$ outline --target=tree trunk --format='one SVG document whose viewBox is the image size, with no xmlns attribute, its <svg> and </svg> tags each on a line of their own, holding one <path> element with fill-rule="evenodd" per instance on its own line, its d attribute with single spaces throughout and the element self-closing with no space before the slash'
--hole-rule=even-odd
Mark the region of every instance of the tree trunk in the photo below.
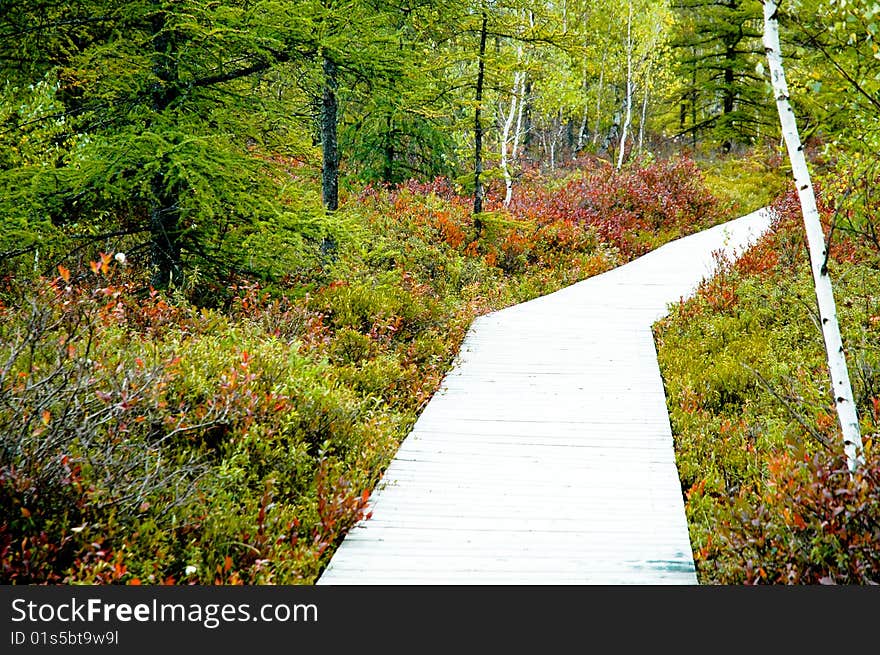
<svg viewBox="0 0 880 655">
<path fill-rule="evenodd" d="M 575 147 L 576 143 L 575 136 L 574 123 L 572 119 L 568 119 L 565 124 L 565 133 L 566 145 L 568 149 L 568 155 L 571 159 L 575 159 Z"/>
<path fill-rule="evenodd" d="M 518 89 L 519 100 L 513 145 L 511 151 L 511 161 L 515 163 L 519 154 L 519 146 L 523 122 L 523 109 L 526 102 L 525 92 L 527 71 L 522 71 L 521 74 L 519 90 Z"/>
<path fill-rule="evenodd" d="M 734 69 L 728 64 L 723 71 L 724 75 L 724 84 L 722 106 L 723 115 L 728 115 L 732 113 L 735 105 L 734 76 Z M 733 49 L 729 47 L 728 52 L 729 57 L 733 56 Z"/>
<path fill-rule="evenodd" d="M 632 116 L 632 94 L 633 90 L 632 75 L 632 0 L 630 0 L 627 27 L 627 68 L 626 91 L 626 113 L 621 132 L 620 145 L 618 156 L 617 169 L 621 168 L 623 163 L 625 151 L 625 147 Z"/>
<path fill-rule="evenodd" d="M 842 432 L 844 449 L 850 471 L 854 472 L 862 462 L 862 443 L 856 408 L 851 387 L 838 321 L 832 286 L 827 266 L 828 253 L 808 169 L 797 127 L 795 116 L 789 101 L 789 94 L 782 64 L 777 17 L 777 5 L 775 0 L 764 0 L 764 41 L 782 132 L 787 148 L 803 214 L 812 271 L 835 404 Z"/>
<path fill-rule="evenodd" d="M 325 53 L 323 57 L 322 65 L 324 77 L 324 82 L 321 106 L 320 123 L 322 150 L 322 197 L 324 205 L 327 211 L 332 212 L 338 210 L 338 178 L 339 158 L 337 134 L 338 108 L 336 93 L 338 88 L 337 69 L 336 63 Z"/>
<path fill-rule="evenodd" d="M 602 60 L 598 85 L 596 103 L 596 119 L 593 140 L 593 145 L 596 145 L 599 135 L 601 127 L 601 101 L 604 83 L 605 65 L 607 54 L 604 50 Z"/>
<path fill-rule="evenodd" d="M 520 83 L 521 72 L 514 72 L 514 79 L 512 88 L 510 105 L 502 131 L 502 137 L 500 141 L 500 163 L 505 181 L 506 193 L 505 191 L 504 207 L 509 206 L 512 198 L 512 177 L 509 169 L 508 160 L 508 148 L 511 136 L 510 133 L 513 126 L 517 110 L 518 102 L 517 96 Z"/>
<path fill-rule="evenodd" d="M 586 98 L 588 89 L 588 78 L 586 66 L 585 65 L 582 86 L 582 91 L 584 95 L 585 102 L 580 124 L 579 126 L 575 153 L 573 153 L 573 158 L 576 157 L 576 153 L 583 149 L 586 135 L 588 116 L 588 107 L 586 102 Z"/>
<path fill-rule="evenodd" d="M 152 178 L 150 184 L 150 261 L 152 270 L 151 283 L 154 288 L 165 288 L 172 283 L 180 283 L 182 276 L 179 192 L 174 184 L 166 179 L 166 166 L 162 165 Z M 152 21 L 153 45 L 153 69 L 156 79 L 151 90 L 152 110 L 158 116 L 166 111 L 175 92 L 178 83 L 176 43 L 172 33 L 167 28 L 164 12 L 158 11 Z"/>
<path fill-rule="evenodd" d="M 733 112 L 735 107 L 736 95 L 734 87 L 735 72 L 732 63 L 736 50 L 736 44 L 728 44 L 726 47 L 726 54 L 725 67 L 723 72 L 724 76 L 724 84 L 722 102 L 722 114 L 724 118 L 724 125 L 731 130 L 732 123 L 729 117 Z M 731 140 L 728 136 L 722 144 L 722 150 L 726 153 L 730 151 L 733 145 Z"/>
<path fill-rule="evenodd" d="M 168 189 L 162 174 L 158 172 L 151 181 L 150 233 L 151 237 L 150 254 L 152 270 L 151 285 L 158 289 L 167 287 L 173 283 L 180 284 L 182 280 L 180 214 L 178 195 L 174 189 Z"/>
<path fill-rule="evenodd" d="M 651 69 L 651 62 L 649 62 L 647 69 L 646 77 L 644 85 L 644 90 L 642 104 L 642 108 L 639 126 L 638 145 L 638 152 L 640 156 L 643 151 L 644 136 L 650 85 L 649 84 Z"/>
<path fill-rule="evenodd" d="M 522 146 L 523 155 L 528 158 L 529 150 L 529 146 L 531 145 L 533 137 L 532 110 L 532 80 L 530 76 L 527 76 L 525 83 L 523 101 L 524 112 L 523 121 Z"/>
<path fill-rule="evenodd" d="M 474 124 L 475 149 L 474 180 L 475 185 L 473 210 L 475 230 L 478 236 L 482 229 L 482 222 L 479 216 L 483 210 L 483 191 L 481 177 L 483 168 L 482 159 L 482 144 L 483 130 L 481 122 L 481 113 L 485 68 L 485 56 L 488 20 L 487 14 L 484 8 L 482 15 L 478 61 L 478 73 L 476 87 L 476 100 Z"/>
<path fill-rule="evenodd" d="M 394 175 L 395 145 L 395 138 L 393 123 L 391 114 L 389 113 L 386 118 L 386 129 L 383 147 L 384 155 L 383 161 L 382 178 L 383 182 L 389 185 L 395 184 Z"/>
</svg>

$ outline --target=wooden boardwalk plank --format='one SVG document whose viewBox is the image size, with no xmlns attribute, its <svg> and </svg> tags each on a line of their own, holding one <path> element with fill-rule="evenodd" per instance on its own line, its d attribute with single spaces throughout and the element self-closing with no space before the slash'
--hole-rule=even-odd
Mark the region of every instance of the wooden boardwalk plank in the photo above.
<svg viewBox="0 0 880 655">
<path fill-rule="evenodd" d="M 457 360 L 398 451 L 370 502 L 373 516 L 352 528 L 317 583 L 329 584 L 696 584 L 695 576 L 662 381 L 650 326 L 665 314 L 669 304 L 689 295 L 715 268 L 714 250 L 733 258 L 769 227 L 770 215 L 763 210 L 666 245 L 626 265 L 535 300 L 478 318 L 467 334 Z"/>
</svg>

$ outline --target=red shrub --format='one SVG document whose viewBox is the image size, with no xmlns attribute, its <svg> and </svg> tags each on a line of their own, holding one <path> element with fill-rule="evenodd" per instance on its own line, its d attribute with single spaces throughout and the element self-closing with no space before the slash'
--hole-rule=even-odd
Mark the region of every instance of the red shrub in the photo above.
<svg viewBox="0 0 880 655">
<path fill-rule="evenodd" d="M 852 584 L 880 584 L 880 522 L 880 458 L 868 443 L 866 450 L 866 464 L 851 478 L 842 458 L 821 453 L 811 456 L 782 456 L 770 464 L 770 475 L 759 503 L 755 506 L 743 500 L 716 532 L 711 544 L 701 554 L 714 569 L 718 582 L 755 584 L 764 583 L 806 584 L 825 583 Z M 742 499 L 755 497 L 743 491 Z"/>
<path fill-rule="evenodd" d="M 559 189 L 549 190 L 543 186 L 526 184 L 519 188 L 510 207 L 511 214 L 520 219 L 536 221 L 542 226 L 557 222 L 565 222 L 594 228 L 601 240 L 616 246 L 627 259 L 645 253 L 651 246 L 643 241 L 644 235 L 670 230 L 685 234 L 705 227 L 714 217 L 713 212 L 716 202 L 704 185 L 697 166 L 689 159 L 659 161 L 646 166 L 617 171 L 606 165 L 595 164 L 582 175 L 572 180 Z"/>
</svg>

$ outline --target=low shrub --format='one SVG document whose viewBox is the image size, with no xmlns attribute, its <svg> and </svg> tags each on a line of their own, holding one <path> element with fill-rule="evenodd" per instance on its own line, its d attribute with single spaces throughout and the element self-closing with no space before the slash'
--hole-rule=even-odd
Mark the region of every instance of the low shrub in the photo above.
<svg viewBox="0 0 880 655">
<path fill-rule="evenodd" d="M 0 298 L 0 582 L 234 584 L 314 582 L 348 528 L 365 515 L 369 495 L 400 442 L 439 385 L 475 315 L 529 299 L 606 270 L 656 244 L 714 220 L 710 198 L 687 161 L 649 166 L 647 183 L 639 182 L 640 168 L 617 173 L 594 166 L 554 182 L 556 192 L 542 191 L 539 178 L 525 184 L 515 205 L 505 210 L 491 194 L 482 234 L 475 234 L 469 202 L 443 181 L 364 190 L 338 214 L 348 228 L 318 269 L 282 275 L 273 268 L 262 279 L 232 276 L 161 293 L 143 287 L 147 272 L 103 254 L 82 270 L 60 269 L 55 279 L 4 280 Z"/>
<path fill-rule="evenodd" d="M 736 584 L 880 584 L 880 553 L 876 550 L 880 539 L 880 461 L 870 440 L 865 451 L 865 464 L 851 477 L 843 457 L 823 451 L 815 453 L 783 452 L 768 461 L 768 476 L 757 493 L 742 491 L 733 499 L 727 517 L 723 517 L 699 554 L 713 578 Z"/>
<path fill-rule="evenodd" d="M 867 466 L 852 480 L 842 466 L 842 443 L 830 391 L 825 354 L 797 197 L 792 190 L 777 203 L 778 219 L 767 236 L 735 263 L 723 263 L 719 275 L 703 283 L 693 298 L 673 306 L 669 316 L 656 326 L 659 359 L 666 389 L 690 533 L 700 581 L 711 583 L 750 583 L 879 582 L 880 552 L 876 548 L 879 520 L 876 448 L 867 448 Z M 836 231 L 829 261 L 862 431 L 866 436 L 878 433 L 880 354 L 880 274 L 875 264 L 876 252 L 868 240 Z M 834 204 L 820 195 L 819 204 L 828 234 L 835 211 Z"/>
</svg>

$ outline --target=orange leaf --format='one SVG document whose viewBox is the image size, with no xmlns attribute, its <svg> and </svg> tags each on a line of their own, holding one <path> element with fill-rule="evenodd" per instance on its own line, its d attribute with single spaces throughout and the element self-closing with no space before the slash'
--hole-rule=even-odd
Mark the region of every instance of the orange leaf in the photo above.
<svg viewBox="0 0 880 655">
<path fill-rule="evenodd" d="M 47 426 L 51 419 L 51 415 L 49 411 L 48 410 L 44 410 L 41 415 L 42 421 Z"/>
<path fill-rule="evenodd" d="M 225 558 L 224 563 L 224 571 L 227 572 L 231 569 L 232 565 L 232 559 L 228 554 Z"/>
<path fill-rule="evenodd" d="M 60 276 L 65 283 L 69 282 L 70 278 L 70 271 L 64 266 L 59 264 L 57 268 Z"/>
<path fill-rule="evenodd" d="M 133 578 L 127 582 L 129 583 L 127 584 L 134 586 L 140 586 L 141 582 L 139 578 Z"/>
</svg>

